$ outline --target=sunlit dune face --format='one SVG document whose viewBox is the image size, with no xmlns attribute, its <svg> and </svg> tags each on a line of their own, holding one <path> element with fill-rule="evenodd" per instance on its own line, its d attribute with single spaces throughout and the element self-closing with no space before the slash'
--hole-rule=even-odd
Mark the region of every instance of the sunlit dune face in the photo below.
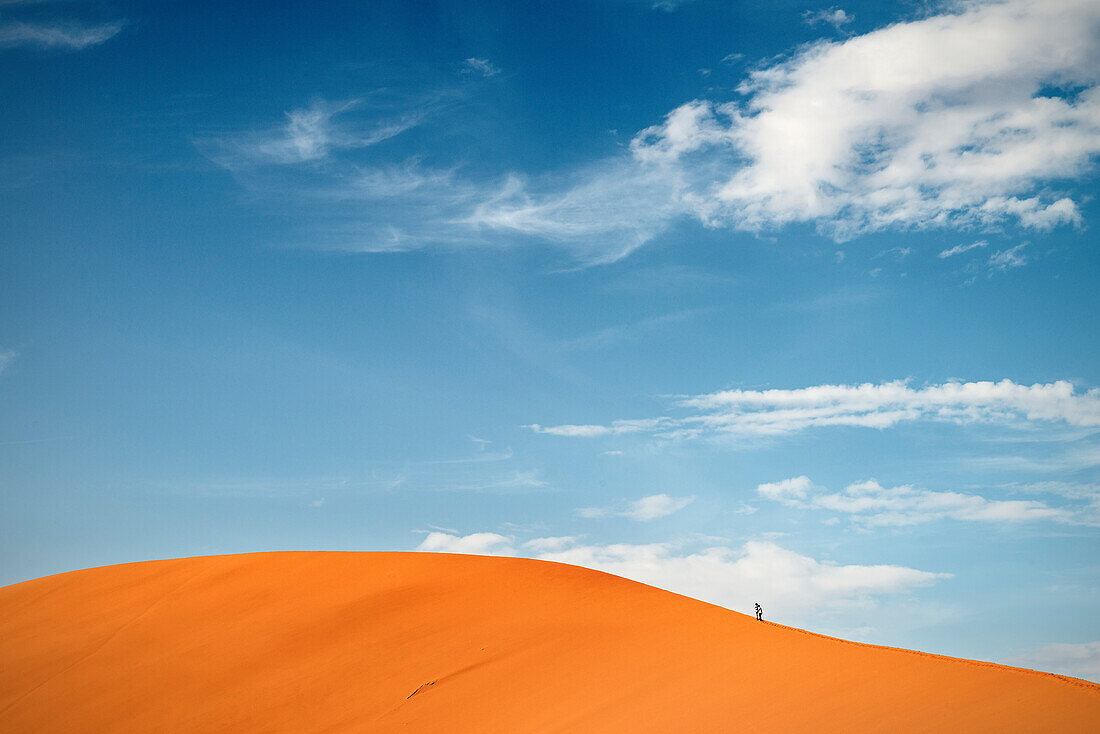
<svg viewBox="0 0 1100 734">
<path fill-rule="evenodd" d="M 572 566 L 524 559 L 420 553 L 274 553 L 185 559 L 107 567 L 49 577 L 0 589 L 0 732 L 410 732 L 919 732 L 1100 731 L 1100 686 L 1048 674 L 841 641 L 803 632 L 609 575 Z"/>
</svg>

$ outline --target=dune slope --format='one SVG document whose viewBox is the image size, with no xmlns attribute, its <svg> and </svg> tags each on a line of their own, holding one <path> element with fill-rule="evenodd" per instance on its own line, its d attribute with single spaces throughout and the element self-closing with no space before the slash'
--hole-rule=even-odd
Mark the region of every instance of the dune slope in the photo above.
<svg viewBox="0 0 1100 734">
<path fill-rule="evenodd" d="M 112 566 L 52 576 L 0 589 L 0 732 L 37 732 L 526 732 L 1074 732 L 1100 732 L 1100 687 L 1076 679 L 831 639 L 770 623 L 600 572 L 534 560 L 436 554 L 323 552 L 203 557 Z"/>
</svg>

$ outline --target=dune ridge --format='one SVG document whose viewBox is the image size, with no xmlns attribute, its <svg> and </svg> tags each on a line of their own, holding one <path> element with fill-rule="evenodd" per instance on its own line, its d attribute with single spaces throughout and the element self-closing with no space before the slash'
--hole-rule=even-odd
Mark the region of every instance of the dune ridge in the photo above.
<svg viewBox="0 0 1100 734">
<path fill-rule="evenodd" d="M 414 553 L 279 552 L 155 561 L 82 570 L 0 588 L 0 732 L 729 732 L 969 731 L 978 732 L 1100 732 L 1100 686 L 1069 677 L 900 649 L 860 644 L 776 624 L 597 571 L 530 559 Z"/>
</svg>

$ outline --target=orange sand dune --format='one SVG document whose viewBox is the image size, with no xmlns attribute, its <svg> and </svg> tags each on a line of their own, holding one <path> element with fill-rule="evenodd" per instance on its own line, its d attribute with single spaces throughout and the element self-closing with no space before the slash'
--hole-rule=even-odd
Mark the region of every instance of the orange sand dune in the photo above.
<svg viewBox="0 0 1100 734">
<path fill-rule="evenodd" d="M 436 554 L 312 552 L 206 557 L 113 566 L 52 576 L 0 589 L 0 731 L 5 732 L 427 732 L 892 732 L 1100 732 L 1100 686 L 1054 675 L 841 641 L 770 623 L 600 572 L 535 560 Z"/>
</svg>

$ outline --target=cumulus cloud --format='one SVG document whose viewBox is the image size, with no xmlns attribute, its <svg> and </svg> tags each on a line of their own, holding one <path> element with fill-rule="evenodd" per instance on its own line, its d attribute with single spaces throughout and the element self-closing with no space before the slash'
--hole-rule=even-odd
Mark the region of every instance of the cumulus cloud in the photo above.
<svg viewBox="0 0 1100 734">
<path fill-rule="evenodd" d="M 999 382 L 952 382 L 915 388 L 904 381 L 850 385 L 821 385 L 799 389 L 731 390 L 680 398 L 673 406 L 691 413 L 680 417 L 664 416 L 650 419 L 618 420 L 606 425 L 528 425 L 536 433 L 587 438 L 639 433 L 675 438 L 689 438 L 720 434 L 771 436 L 828 426 L 854 426 L 883 429 L 905 422 L 920 421 L 993 424 L 1011 427 L 1057 423 L 1081 427 L 1100 426 L 1100 388 L 1078 392 L 1070 381 L 1024 385 L 1006 379 Z"/>
<path fill-rule="evenodd" d="M 500 69 L 487 59 L 472 57 L 464 60 L 463 65 L 463 72 L 479 74 L 486 77 L 494 76 L 500 73 Z"/>
<path fill-rule="evenodd" d="M 734 609 L 748 611 L 754 602 L 761 601 L 769 615 L 789 623 L 819 618 L 824 613 L 874 604 L 877 597 L 909 593 L 952 575 L 893 565 L 847 565 L 814 559 L 766 541 L 749 541 L 738 547 L 715 546 L 692 552 L 672 543 L 583 545 L 572 536 L 534 539 L 523 545 L 536 558 L 593 568 Z M 432 532 L 416 550 L 501 555 L 515 555 L 515 549 L 509 538 L 493 533 L 477 533 L 465 536 Z"/>
<path fill-rule="evenodd" d="M 644 497 L 630 503 L 626 509 L 619 510 L 593 507 L 581 508 L 576 511 L 578 515 L 585 518 L 597 518 L 614 516 L 627 518 L 641 522 L 646 522 L 670 515 L 684 508 L 693 501 L 694 497 L 673 497 L 662 493 Z"/>
<path fill-rule="evenodd" d="M 1041 520 L 1088 525 L 1100 525 L 1100 515 L 1091 507 L 1054 508 L 1035 500 L 992 500 L 978 495 L 955 492 L 922 490 L 909 485 L 886 488 L 873 479 L 852 484 L 839 492 L 831 493 L 815 485 L 805 476 L 758 485 L 757 492 L 762 497 L 794 507 L 829 511 L 848 516 L 852 520 L 867 526 L 905 526 L 946 519 L 986 522 L 1020 522 Z"/>
<path fill-rule="evenodd" d="M 502 535 L 488 532 L 476 533 L 463 536 L 444 532 L 430 532 L 417 547 L 417 551 L 486 555 L 498 555 L 511 556 L 515 554 L 512 540 Z"/>
<path fill-rule="evenodd" d="M 954 12 L 896 24 L 838 42 L 821 41 L 751 73 L 739 87 L 742 99 L 734 103 L 693 100 L 670 112 L 664 122 L 637 133 L 628 157 L 590 169 L 574 187 L 543 194 L 513 191 L 523 205 L 506 201 L 485 203 L 475 220 L 495 227 L 609 239 L 620 254 L 660 233 L 668 222 L 691 215 L 711 227 L 729 227 L 756 232 L 807 222 L 838 241 L 885 229 L 978 228 L 1008 223 L 1039 230 L 1082 223 L 1076 200 L 1046 187 L 1086 175 L 1100 146 L 1100 6 L 1090 0 L 1010 0 L 998 3 L 964 3 Z M 583 201 L 598 202 L 607 220 L 597 229 Z M 631 225 L 630 211 L 642 213 L 638 226 Z"/>
<path fill-rule="evenodd" d="M 1019 656 L 1009 661 L 1014 665 L 1072 676 L 1100 683 L 1100 641 L 1073 644 L 1061 643 L 1048 644 L 1030 653 Z"/>
<path fill-rule="evenodd" d="M 797 477 L 783 480 L 773 483 L 763 483 L 758 485 L 757 492 L 763 497 L 773 500 L 785 501 L 800 500 L 806 497 L 807 493 L 814 489 L 814 485 L 808 477 L 804 475 Z"/>
<path fill-rule="evenodd" d="M 16 21 L 0 24 L 0 48 L 21 47 L 29 47 L 50 50 L 62 50 L 75 51 L 99 45 L 111 39 L 122 30 L 124 23 L 120 21 L 96 24 L 85 24 L 74 22 L 47 24 Z"/>
<path fill-rule="evenodd" d="M 866 602 L 878 595 L 906 593 L 950 575 L 891 565 L 843 565 L 820 561 L 765 541 L 749 541 L 738 547 L 715 546 L 694 552 L 686 552 L 674 545 L 665 543 L 643 544 L 578 545 L 558 551 L 539 554 L 540 558 L 593 568 L 734 609 L 748 610 L 755 601 L 761 601 L 770 613 L 789 620 L 807 617 L 819 608 L 837 608 Z"/>
<path fill-rule="evenodd" d="M 854 20 L 854 16 L 848 13 L 844 10 L 836 7 L 829 7 L 831 8 L 813 11 L 808 10 L 803 13 L 803 20 L 807 25 L 814 26 L 820 23 L 825 23 L 832 26 L 838 30 L 843 26 L 849 24 Z"/>
</svg>

